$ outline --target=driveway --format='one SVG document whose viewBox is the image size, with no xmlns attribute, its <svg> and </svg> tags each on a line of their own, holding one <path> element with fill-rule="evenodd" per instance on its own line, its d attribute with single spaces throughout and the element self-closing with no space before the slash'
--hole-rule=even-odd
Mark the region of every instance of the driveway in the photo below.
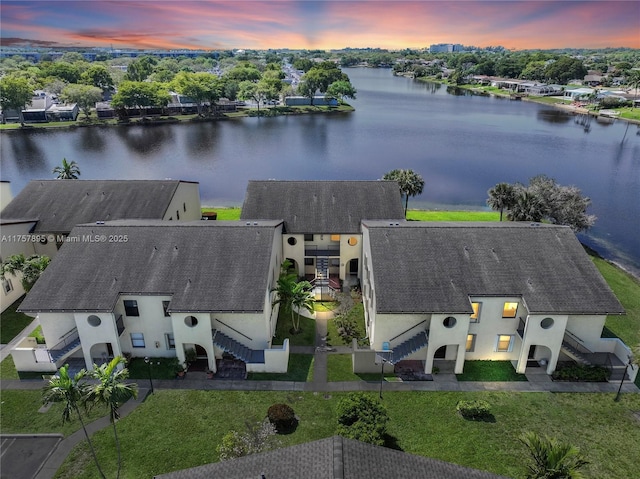
<svg viewBox="0 0 640 479">
<path fill-rule="evenodd" d="M 35 477 L 38 472 L 63 438 L 61 434 L 6 434 L 0 435 L 0 479 L 31 479 Z"/>
</svg>

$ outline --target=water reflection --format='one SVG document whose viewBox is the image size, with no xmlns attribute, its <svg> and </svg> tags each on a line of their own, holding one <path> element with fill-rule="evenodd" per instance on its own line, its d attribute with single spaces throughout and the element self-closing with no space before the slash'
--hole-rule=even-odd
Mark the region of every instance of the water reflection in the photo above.
<svg viewBox="0 0 640 479">
<path fill-rule="evenodd" d="M 138 126 L 127 126 L 117 127 L 117 131 L 118 135 L 130 150 L 134 151 L 144 157 L 148 157 L 162 149 L 162 145 L 167 142 L 172 141 L 174 137 L 173 130 L 171 125 L 142 125 Z"/>
<path fill-rule="evenodd" d="M 84 128 L 81 128 L 79 137 L 80 147 L 82 150 L 96 152 L 100 152 L 104 151 L 106 144 L 104 140 L 104 136 L 99 127 L 88 127 Z"/>
<path fill-rule="evenodd" d="M 569 122 L 571 119 L 571 115 L 566 112 L 560 110 L 554 109 L 542 109 L 537 112 L 537 119 L 550 123 L 561 124 Z"/>
<path fill-rule="evenodd" d="M 217 146 L 219 137 L 219 129 L 217 124 L 210 122 L 198 122 L 193 124 L 185 125 L 185 147 L 192 154 L 192 158 L 198 159 L 203 158 L 209 159 L 214 155 L 216 146 Z"/>
<path fill-rule="evenodd" d="M 14 158 L 17 165 L 20 169 L 35 171 L 41 170 L 45 167 L 47 163 L 45 154 L 41 147 L 42 139 L 27 130 L 23 131 L 12 132 L 12 135 L 15 135 L 10 143 Z"/>
</svg>

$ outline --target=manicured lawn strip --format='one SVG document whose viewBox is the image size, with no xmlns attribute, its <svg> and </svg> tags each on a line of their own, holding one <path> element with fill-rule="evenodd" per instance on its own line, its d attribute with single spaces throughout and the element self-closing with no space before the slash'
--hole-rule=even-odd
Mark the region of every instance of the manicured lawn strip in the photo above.
<svg viewBox="0 0 640 479">
<path fill-rule="evenodd" d="M 217 220 L 223 221 L 224 220 L 240 220 L 241 208 L 237 207 L 223 207 L 219 208 L 211 207 L 204 207 L 200 209 L 204 213 L 213 212 L 217 212 Z"/>
<path fill-rule="evenodd" d="M 286 374 L 263 373 L 248 373 L 248 380 L 293 381 L 305 382 L 313 380 L 313 368 L 314 356 L 309 354 L 290 354 L 289 360 L 288 371 Z"/>
<path fill-rule="evenodd" d="M 455 375 L 459 381 L 527 381 L 526 376 L 522 374 L 517 374 L 515 370 L 509 361 L 488 361 L 477 360 L 473 361 L 465 361 L 463 374 Z"/>
<path fill-rule="evenodd" d="M 491 211 L 435 211 L 409 210 L 407 213 L 407 220 L 422 221 L 499 221 L 499 213 Z"/>
<path fill-rule="evenodd" d="M 143 358 L 131 358 L 127 367 L 129 371 L 129 377 L 132 379 L 147 379 L 151 376 L 152 379 L 174 379 L 177 374 L 173 365 L 175 363 L 174 358 L 151 358 L 151 367 L 146 363 Z"/>
<path fill-rule="evenodd" d="M 276 330 L 276 335 L 273 340 L 273 345 L 282 345 L 285 338 L 289 338 L 289 346 L 313 346 L 315 343 L 315 320 L 301 316 L 300 317 L 300 325 L 301 333 L 294 335 L 290 333 L 290 329 L 292 328 L 291 317 L 289 313 L 283 313 L 282 308 L 281 307 L 279 314 Z"/>
<path fill-rule="evenodd" d="M 62 425 L 62 415 L 63 405 L 59 403 L 53 404 L 46 413 L 37 412 L 42 406 L 42 390 L 3 390 L 1 394 L 2 402 L 0 413 L 1 432 L 5 434 L 12 433 L 62 433 L 65 437 L 82 428 L 76 414 L 72 414 L 71 421 Z M 83 420 L 87 423 L 107 414 L 107 410 L 102 407 L 95 407 L 88 416 L 83 411 Z"/>
<path fill-rule="evenodd" d="M 356 303 L 352 309 L 347 314 L 347 320 L 351 321 L 355 321 L 357 325 L 358 339 L 366 338 L 365 320 L 364 317 L 364 307 L 362 303 Z M 334 319 L 327 320 L 327 327 L 328 331 L 327 336 L 327 345 L 344 345 L 351 346 L 352 342 L 350 341 L 346 341 L 338 332 L 337 326 Z"/>
<path fill-rule="evenodd" d="M 640 395 L 624 395 L 619 403 L 614 403 L 612 394 L 573 394 L 485 392 L 471 393 L 449 392 L 418 393 L 414 392 L 385 392 L 384 401 L 390 415 L 389 432 L 404 451 L 490 471 L 510 477 L 524 477 L 527 453 L 517 437 L 523 432 L 530 430 L 555 436 L 579 447 L 592 463 L 586 471 L 585 478 L 634 477 L 638 469 L 632 449 L 640 442 L 640 429 L 631 411 L 640 410 Z M 157 391 L 127 417 L 119 421 L 118 428 L 123 454 L 122 478 L 150 477 L 171 471 L 200 465 L 219 460 L 216 449 L 223 435 L 232 429 L 243 430 L 245 421 L 258 420 L 264 417 L 269 406 L 277 401 L 291 404 L 301 421 L 295 433 L 279 437 L 284 446 L 296 444 L 331 436 L 336 430 L 335 406 L 344 393 L 334 393 L 326 400 L 322 394 L 286 392 Z M 57 478 L 73 477 L 80 479 L 97 477 L 88 451 L 76 448 L 58 472 Z M 483 399 L 490 403 L 496 423 L 466 421 L 455 412 L 455 405 L 461 399 Z M 105 429 L 93 437 L 108 478 L 115 476 L 116 456 L 111 429 Z"/>
<path fill-rule="evenodd" d="M 5 344 L 9 343 L 13 339 L 35 319 L 22 313 L 16 311 L 24 298 L 24 296 L 17 300 L 3 312 L 0 315 L 0 343 Z"/>
<path fill-rule="evenodd" d="M 360 381 L 380 381 L 380 373 L 362 373 L 354 374 L 352 371 L 352 359 L 351 354 L 328 354 L 327 359 L 327 368 L 328 366 L 327 378 L 329 382 Z M 395 374 L 389 373 L 385 373 L 384 378 L 396 378 Z"/>
<path fill-rule="evenodd" d="M 335 301 L 315 301 L 313 304 L 314 311 L 325 312 L 333 311 L 335 309 L 339 306 L 339 302 Z"/>
<path fill-rule="evenodd" d="M 13 379 L 20 379 L 17 372 L 11 355 L 8 355 L 0 364 L 0 379 L 4 380 Z"/>
<path fill-rule="evenodd" d="M 614 292 L 626 311 L 626 315 L 611 315 L 607 317 L 606 323 L 606 327 L 629 346 L 640 345 L 640 282 L 631 275 L 605 260 L 595 257 L 591 257 L 596 266 Z"/>
</svg>

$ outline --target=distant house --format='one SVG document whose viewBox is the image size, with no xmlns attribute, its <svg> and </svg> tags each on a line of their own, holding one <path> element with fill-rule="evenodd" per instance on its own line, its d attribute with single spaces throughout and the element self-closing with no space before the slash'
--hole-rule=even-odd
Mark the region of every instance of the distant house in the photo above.
<svg viewBox="0 0 640 479">
<path fill-rule="evenodd" d="M 589 88 L 578 88 L 574 89 L 566 89 L 564 92 L 564 99 L 569 100 L 576 101 L 587 97 L 593 94 L 596 90 Z"/>
<path fill-rule="evenodd" d="M 159 357 L 175 356 L 184 363 L 188 349 L 193 349 L 212 371 L 216 372 L 216 361 L 226 352 L 244 361 L 248 371 L 287 372 L 288 343 L 271 348 L 279 308 L 272 308 L 273 295 L 272 290 L 279 275 L 281 222 L 267 221 L 250 223 L 209 221 L 182 222 L 125 220 L 101 224 L 82 225 L 74 228 L 62 248 L 21 304 L 20 311 L 38 315 L 47 345 L 36 345 L 32 338 L 26 338 L 11 351 L 17 370 L 52 372 L 67 362 L 80 361 L 82 368 L 91 369 L 93 364 L 120 355 Z"/>
<path fill-rule="evenodd" d="M 355 285 L 360 277 L 362 248 L 361 220 L 376 219 L 404 220 L 404 212 L 397 183 L 392 181 L 268 181 L 249 181 L 240 220 L 268 219 L 284 221 L 282 241 L 283 257 L 290 260 L 296 272 L 319 287 L 327 284 L 334 290 L 340 290 L 342 285 L 346 286 Z"/>
<path fill-rule="evenodd" d="M 583 82 L 584 85 L 595 86 L 600 86 L 606 77 L 602 75 L 593 74 L 589 74 L 584 77 Z"/>
<path fill-rule="evenodd" d="M 297 96 L 290 96 L 285 98 L 285 106 L 301 106 L 312 105 L 310 97 Z M 327 98 L 323 96 L 313 96 L 313 106 L 338 106 L 338 101 L 334 98 Z"/>
<path fill-rule="evenodd" d="M 68 120 L 75 121 L 79 113 L 79 109 L 76 103 L 68 104 L 61 104 L 54 95 L 49 94 L 43 91 L 36 91 L 30 103 L 26 105 L 22 112 L 24 123 L 31 123 L 55 121 Z M 18 111 L 14 110 L 3 111 L 3 116 L 6 121 L 19 121 L 19 116 Z"/>
<path fill-rule="evenodd" d="M 611 362 L 621 376 L 629 349 L 619 340 L 601 337 L 607 315 L 624 314 L 624 310 L 569 227 L 522 223 L 402 223 L 393 226 L 384 221 L 364 221 L 362 288 L 368 338 L 373 349 L 391 351 L 390 362 L 395 363 L 407 359 L 424 361 L 425 373 L 432 373 L 435 359 L 455 361 L 455 373 L 463 373 L 465 360 L 510 360 L 518 373 L 524 373 L 530 360 L 545 364 L 548 375 L 554 371 L 559 360 L 584 360 L 586 356 L 594 362 Z"/>
<path fill-rule="evenodd" d="M 301 478 L 328 479 L 361 479 L 382 478 L 407 479 L 507 479 L 495 474 L 442 461 L 337 436 L 331 437 L 262 453 L 195 467 L 155 476 L 155 479 L 205 479 L 218 478 L 231 479 L 264 478 L 296 479 Z"/>
</svg>

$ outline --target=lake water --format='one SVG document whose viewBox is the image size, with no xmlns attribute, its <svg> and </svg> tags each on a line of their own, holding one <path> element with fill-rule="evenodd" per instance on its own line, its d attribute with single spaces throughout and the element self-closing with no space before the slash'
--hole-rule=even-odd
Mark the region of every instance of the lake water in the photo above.
<svg viewBox="0 0 640 479">
<path fill-rule="evenodd" d="M 172 178 L 199 181 L 203 204 L 216 206 L 241 205 L 248 179 L 376 179 L 393 168 L 412 168 L 425 178 L 424 194 L 409 201 L 410 207 L 475 209 L 486 208 L 486 191 L 498 182 L 527 182 L 530 177 L 544 173 L 562 184 L 578 186 L 593 202 L 590 212 L 598 216 L 596 226 L 579 238 L 606 256 L 640 273 L 640 139 L 638 126 L 619 121 L 605 125 L 593 119 L 587 128 L 568 112 L 538 104 L 448 92 L 446 87 L 393 77 L 389 69 L 347 69 L 348 74 L 359 93 L 351 102 L 357 111 L 345 114 L 266 118 L 250 118 L 210 123 L 1 132 L 1 179 L 11 181 L 14 195 L 31 179 L 52 178 L 51 170 L 65 157 L 78 163 L 83 178 L 146 179 Z"/>
</svg>

